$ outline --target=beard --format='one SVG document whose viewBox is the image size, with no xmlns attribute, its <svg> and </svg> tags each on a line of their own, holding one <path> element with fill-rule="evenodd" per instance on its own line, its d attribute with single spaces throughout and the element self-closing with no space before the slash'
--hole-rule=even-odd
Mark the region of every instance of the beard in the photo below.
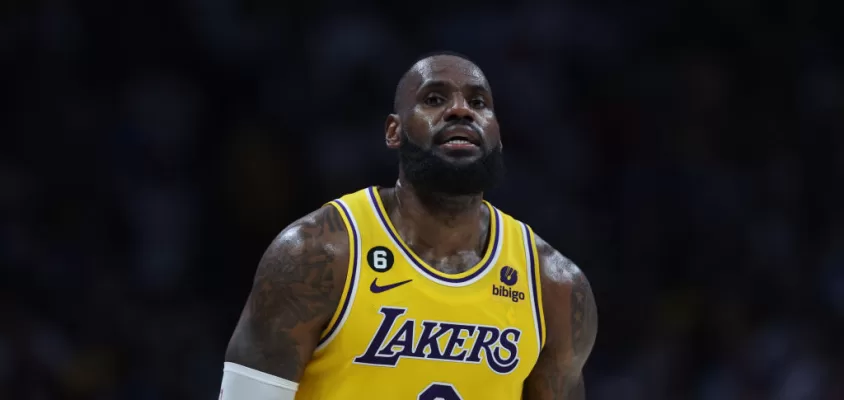
<svg viewBox="0 0 844 400">
<path fill-rule="evenodd" d="M 482 157 L 469 163 L 455 164 L 435 154 L 433 149 L 425 149 L 411 142 L 405 134 L 399 149 L 400 165 L 406 179 L 416 188 L 426 193 L 448 195 L 453 196 L 476 195 L 494 188 L 502 179 L 505 171 L 500 143 L 491 150 L 484 150 Z"/>
</svg>

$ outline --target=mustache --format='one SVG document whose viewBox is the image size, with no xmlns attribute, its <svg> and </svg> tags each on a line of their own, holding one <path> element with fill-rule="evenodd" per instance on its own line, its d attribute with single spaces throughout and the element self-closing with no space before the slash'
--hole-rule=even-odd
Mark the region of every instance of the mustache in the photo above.
<svg viewBox="0 0 844 400">
<path fill-rule="evenodd" d="M 460 118 L 447 123 L 442 127 L 435 132 L 433 139 L 436 141 L 440 140 L 445 133 L 445 131 L 456 126 L 461 126 L 466 127 L 474 131 L 478 136 L 482 143 L 485 140 L 482 129 L 478 126 L 472 121 L 465 119 Z"/>
</svg>

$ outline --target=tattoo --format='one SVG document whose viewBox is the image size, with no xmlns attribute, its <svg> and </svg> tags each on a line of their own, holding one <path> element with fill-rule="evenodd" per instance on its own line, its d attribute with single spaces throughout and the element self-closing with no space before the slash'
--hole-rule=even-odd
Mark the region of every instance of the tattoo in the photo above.
<svg viewBox="0 0 844 400">
<path fill-rule="evenodd" d="M 546 325 L 546 343 L 538 361 L 525 384 L 523 399 L 528 400 L 544 400 L 555 399 L 578 400 L 585 399 L 585 389 L 582 373 L 582 369 L 588 358 L 595 340 L 597 329 L 597 310 L 589 282 L 579 268 L 549 245 L 537 237 L 537 244 L 542 274 L 543 307 Z"/>
<path fill-rule="evenodd" d="M 226 360 L 297 382 L 319 339 L 319 335 L 333 314 L 339 301 L 346 274 L 335 273 L 335 269 L 345 270 L 347 263 L 348 240 L 345 226 L 337 210 L 329 205 L 294 223 L 279 235 L 265 253 L 257 270 L 251 293 L 227 350 Z"/>
</svg>

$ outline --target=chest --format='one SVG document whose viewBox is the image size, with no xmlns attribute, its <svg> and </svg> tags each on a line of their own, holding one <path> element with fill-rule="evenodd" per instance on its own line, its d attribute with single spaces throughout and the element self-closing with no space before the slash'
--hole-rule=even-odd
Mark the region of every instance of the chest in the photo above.
<svg viewBox="0 0 844 400">
<path fill-rule="evenodd" d="M 373 367 L 399 368 L 403 365 L 422 364 L 421 368 L 441 368 L 474 370 L 495 375 L 527 375 L 539 353 L 538 329 L 531 300 L 532 296 L 524 265 L 506 263 L 509 259 L 505 256 L 487 266 L 483 274 L 475 277 L 471 283 L 449 285 L 444 282 L 431 279 L 403 259 L 393 257 L 390 269 L 381 270 L 364 265 L 361 269 L 353 305 L 340 338 L 346 348 L 353 349 L 353 365 Z M 463 277 L 469 277 L 473 271 L 464 271 Z"/>
<path fill-rule="evenodd" d="M 470 269 L 482 261 L 483 255 L 475 251 L 463 251 L 456 254 L 445 256 L 437 256 L 433 250 L 427 251 L 418 251 L 419 257 L 425 264 L 445 274 L 453 275 L 462 273 Z"/>
</svg>

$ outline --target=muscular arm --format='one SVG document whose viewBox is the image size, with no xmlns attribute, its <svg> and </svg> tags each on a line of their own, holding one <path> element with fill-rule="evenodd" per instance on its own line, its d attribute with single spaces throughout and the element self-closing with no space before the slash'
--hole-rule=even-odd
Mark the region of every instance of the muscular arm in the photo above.
<svg viewBox="0 0 844 400">
<path fill-rule="evenodd" d="M 523 398 L 527 400 L 550 400 L 554 399 L 577 400 L 585 399 L 585 391 L 582 370 L 590 354 L 595 341 L 597 330 L 597 310 L 590 284 L 580 269 L 541 239 L 537 237 L 537 244 L 540 262 L 543 305 L 546 327 L 546 342 L 536 365 L 525 383 Z"/>
<path fill-rule="evenodd" d="M 339 302 L 345 281 L 349 254 L 349 242 L 344 223 L 337 210 L 332 206 L 325 206 L 290 225 L 276 237 L 264 254 L 257 269 L 250 295 L 226 351 L 225 360 L 295 382 L 300 380 L 303 370 L 318 342 L 320 334 L 331 318 Z"/>
</svg>

